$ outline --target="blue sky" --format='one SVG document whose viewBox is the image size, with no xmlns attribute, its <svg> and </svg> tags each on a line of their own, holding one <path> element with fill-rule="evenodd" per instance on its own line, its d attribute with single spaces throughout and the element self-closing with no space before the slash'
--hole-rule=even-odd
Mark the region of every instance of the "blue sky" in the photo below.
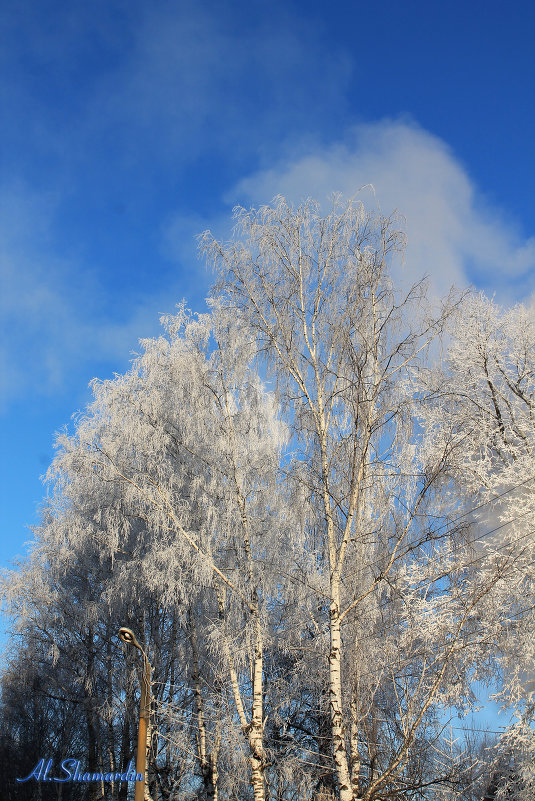
<svg viewBox="0 0 535 801">
<path fill-rule="evenodd" d="M 0 20 L 0 81 L 2 104 L 0 131 L 1 384 L 2 441 L 1 566 L 24 551 L 43 491 L 39 478 L 52 458 L 54 434 L 89 400 L 88 381 L 125 370 L 139 338 L 158 334 L 158 318 L 184 297 L 192 308 L 201 311 L 211 278 L 197 258 L 194 235 L 209 227 L 220 237 L 229 232 L 232 205 L 268 202 L 279 192 L 296 201 L 309 194 L 323 200 L 332 190 L 352 194 L 369 182 L 376 188 L 361 191 L 364 199 L 406 214 L 409 243 L 405 268 L 408 279 L 428 272 L 436 292 L 473 282 L 505 303 L 523 300 L 533 305 L 535 286 L 535 225 L 533 214 L 535 115 L 535 7 L 532 2 L 431 1 L 323 2 L 185 2 L 4 0 Z"/>
</svg>

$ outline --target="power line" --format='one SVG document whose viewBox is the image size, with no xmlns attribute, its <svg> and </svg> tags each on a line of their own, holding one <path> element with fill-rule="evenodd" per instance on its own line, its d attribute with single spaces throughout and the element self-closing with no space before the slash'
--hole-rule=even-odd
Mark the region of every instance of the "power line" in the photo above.
<svg viewBox="0 0 535 801">
<path fill-rule="evenodd" d="M 488 553 L 484 553 L 466 562 L 458 563 L 449 569 L 442 572 L 430 579 L 422 582 L 420 586 L 416 585 L 415 589 L 422 589 L 431 585 L 451 574 L 454 570 L 458 569 L 462 570 L 488 558 Z M 481 541 L 487 537 L 525 517 L 533 511 L 531 509 L 526 512 L 511 519 L 468 541 L 462 545 L 465 550 L 475 543 Z M 535 528 L 500 545 L 496 546 L 495 550 L 498 551 L 513 546 L 535 533 Z M 379 566 L 379 561 L 364 564 L 361 569 L 368 567 Z M 391 602 L 390 600 L 378 605 L 377 609 L 385 609 Z M 309 587 L 314 592 L 320 592 L 316 588 L 312 587 L 306 582 L 299 581 L 299 583 Z M 347 576 L 345 581 L 343 582 L 345 587 L 347 584 Z M 290 575 L 286 574 L 291 581 L 293 579 Z M 428 561 L 432 561 L 432 557 L 428 556 Z M 327 594 L 321 593 L 327 598 Z"/>
<path fill-rule="evenodd" d="M 452 526 L 460 520 L 472 514 L 476 511 L 497 501 L 513 491 L 523 486 L 531 481 L 535 480 L 535 475 L 508 489 L 491 499 L 468 510 L 451 521 L 446 521 L 435 529 L 432 533 L 432 536 L 446 526 Z M 485 534 L 468 541 L 465 546 L 469 545 L 495 532 L 504 526 L 516 521 L 521 517 L 514 518 L 510 521 L 495 528 Z M 380 566 L 379 560 L 375 560 L 361 565 L 359 569 L 365 569 L 369 567 Z M 455 530 L 451 528 L 441 536 L 446 537 Z M 411 549 L 415 550 L 414 545 Z"/>
</svg>

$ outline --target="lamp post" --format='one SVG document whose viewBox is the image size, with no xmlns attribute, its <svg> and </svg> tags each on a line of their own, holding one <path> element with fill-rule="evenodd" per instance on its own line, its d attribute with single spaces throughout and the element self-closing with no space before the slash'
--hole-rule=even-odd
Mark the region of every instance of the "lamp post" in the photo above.
<svg viewBox="0 0 535 801">
<path fill-rule="evenodd" d="M 147 733 L 149 728 L 150 718 L 151 694 L 151 666 L 146 654 L 136 638 L 132 630 L 126 627 L 119 628 L 119 636 L 122 642 L 128 645 L 134 645 L 141 653 L 143 657 L 143 675 L 141 683 L 141 693 L 136 762 L 136 774 L 141 774 L 143 778 L 139 782 L 136 778 L 134 801 L 143 801 L 144 797 L 146 768 Z"/>
</svg>

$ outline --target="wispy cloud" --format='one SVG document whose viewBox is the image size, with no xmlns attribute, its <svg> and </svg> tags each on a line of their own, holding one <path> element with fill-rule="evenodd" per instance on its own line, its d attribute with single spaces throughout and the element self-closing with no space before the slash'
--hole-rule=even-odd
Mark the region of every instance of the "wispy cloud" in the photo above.
<svg viewBox="0 0 535 801">
<path fill-rule="evenodd" d="M 135 24 L 130 26 L 130 48 L 120 65 L 103 76 L 88 111 L 88 119 L 108 129 L 115 127 L 128 153 L 151 144 L 159 144 L 154 158 L 171 157 L 176 161 L 190 160 L 198 154 L 207 141 L 211 150 L 225 151 L 225 158 L 240 160 L 246 155 L 269 149 L 274 137 L 279 141 L 296 129 L 303 129 L 310 121 L 311 103 L 317 116 L 328 113 L 333 119 L 346 102 L 345 95 L 353 67 L 352 58 L 341 48 L 335 51 L 323 42 L 319 31 L 302 15 L 285 13 L 283 5 L 276 2 L 271 7 L 251 9 L 237 3 L 189 2 L 165 2 L 146 8 L 135 16 Z"/>
<path fill-rule="evenodd" d="M 336 125 L 347 106 L 347 88 L 354 69 L 353 60 L 341 46 L 335 50 L 322 39 L 321 29 L 296 9 L 291 12 L 279 1 L 253 9 L 235 0 L 225 5 L 213 0 L 175 2 L 168 0 L 147 4 L 137 0 L 109 5 L 98 0 L 97 5 L 72 7 L 62 3 L 44 12 L 25 2 L 0 22 L 6 68 L 0 81 L 5 97 L 5 136 L 13 147 L 9 167 L 47 169 L 39 159 L 47 158 L 67 186 L 74 173 L 79 180 L 90 180 L 94 170 L 99 177 L 111 171 L 123 180 L 141 179 L 170 170 L 176 176 L 197 158 L 217 155 L 229 164 L 271 155 L 285 138 L 310 126 L 312 108 L 323 129 Z M 19 148 L 20 137 L 32 147 Z"/>
<path fill-rule="evenodd" d="M 535 290 L 535 238 L 524 238 L 518 227 L 499 210 L 488 205 L 463 166 L 444 142 L 411 122 L 387 120 L 353 127 L 342 141 L 328 146 L 307 146 L 304 153 L 297 155 L 298 149 L 269 169 L 259 171 L 241 180 L 227 195 L 227 201 L 249 205 L 269 202 L 274 195 L 282 194 L 296 203 L 308 196 L 324 201 L 333 192 L 340 192 L 351 197 L 364 185 L 374 185 L 361 190 L 359 196 L 369 205 L 380 203 L 383 212 L 389 213 L 396 209 L 405 217 L 408 243 L 404 267 L 405 279 L 413 281 L 428 273 L 436 292 L 443 294 L 453 284 L 461 287 L 472 283 L 496 294 L 504 302 L 525 299 Z"/>
<path fill-rule="evenodd" d="M 0 299 L 1 335 L 0 353 L 1 375 L 0 408 L 23 396 L 36 397 L 72 391 L 72 380 L 88 383 L 96 364 L 107 363 L 111 369 L 120 369 L 137 348 L 139 338 L 157 333 L 159 313 L 172 311 L 176 302 L 187 294 L 198 303 L 206 293 L 208 276 L 195 261 L 189 272 L 178 269 L 182 259 L 189 259 L 195 250 L 192 225 L 183 225 L 181 231 L 182 251 L 177 246 L 167 254 L 178 267 L 165 286 L 138 282 L 126 293 L 113 281 L 105 282 L 101 273 L 82 260 L 62 255 L 57 232 L 57 197 L 35 193 L 22 184 L 0 188 Z"/>
<path fill-rule="evenodd" d="M 535 240 L 526 238 L 501 212 L 486 205 L 464 168 L 444 142 L 409 122 L 388 121 L 354 127 L 342 141 L 326 147 L 309 143 L 306 154 L 288 155 L 269 169 L 258 171 L 239 181 L 218 204 L 219 211 L 208 218 L 200 213 L 166 212 L 160 223 L 160 250 L 154 262 L 174 265 L 164 280 L 151 284 L 133 275 L 129 291 L 123 293 L 115 281 L 106 281 L 101 271 L 77 257 L 63 255 L 58 243 L 58 197 L 51 193 L 37 193 L 21 183 L 0 189 L 3 343 L 1 353 L 4 403 L 28 392 L 49 393 L 59 392 L 74 370 L 83 371 L 96 362 L 107 362 L 121 369 L 140 338 L 158 332 L 158 313 L 170 311 L 183 296 L 196 309 L 200 308 L 211 278 L 196 258 L 195 234 L 210 226 L 218 236 L 227 236 L 230 228 L 229 207 L 233 202 L 263 204 L 279 193 L 296 202 L 307 196 L 324 199 L 335 190 L 351 196 L 368 183 L 375 187 L 362 189 L 360 195 L 368 205 L 380 203 L 384 213 L 397 209 L 406 217 L 408 245 L 403 271 L 407 283 L 429 273 L 435 293 L 442 294 L 453 284 L 461 287 L 473 283 L 495 293 L 501 301 L 528 300 L 535 289 Z"/>
</svg>

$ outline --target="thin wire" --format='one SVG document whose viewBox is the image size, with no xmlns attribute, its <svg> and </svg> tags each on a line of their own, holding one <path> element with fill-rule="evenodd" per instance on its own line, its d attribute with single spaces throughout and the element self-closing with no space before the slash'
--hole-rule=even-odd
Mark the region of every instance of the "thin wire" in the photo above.
<svg viewBox="0 0 535 801">
<path fill-rule="evenodd" d="M 446 521 L 435 529 L 431 534 L 433 536 L 444 527 L 449 525 L 453 526 L 441 536 L 446 537 L 455 530 L 453 527 L 455 523 L 476 511 L 500 499 L 511 492 L 523 486 L 530 481 L 535 480 L 535 475 L 501 493 L 495 497 L 477 506 L 472 508 L 451 521 Z M 468 541 L 465 545 L 469 545 L 487 536 L 507 524 L 503 524 L 485 534 Z M 374 560 L 359 566 L 359 571 L 368 567 L 380 566 L 379 560 Z M 513 518 L 508 524 L 521 518 Z"/>
<path fill-rule="evenodd" d="M 439 531 L 447 525 L 453 526 L 456 522 L 478 510 L 502 498 L 511 492 L 523 486 L 529 482 L 535 480 L 535 475 L 504 491 L 490 500 L 472 508 L 456 518 L 452 521 L 446 521 L 433 531 L 432 535 Z M 482 540 L 504 527 L 513 523 L 530 513 L 531 509 L 527 512 L 508 521 L 464 543 L 463 547 L 467 548 L 474 543 Z M 306 582 L 298 577 L 292 577 L 291 574 L 285 574 L 288 579 L 308 587 L 315 593 L 320 593 L 323 597 L 328 598 L 329 596 L 318 589 L 312 587 Z M 367 568 L 379 567 L 383 563 L 378 560 L 374 560 L 358 566 L 358 571 L 364 570 Z M 486 558 L 486 553 L 481 556 L 473 560 L 469 564 L 474 564 L 482 559 Z M 441 536 L 446 537 L 456 529 L 452 527 Z M 436 581 L 448 575 L 447 571 L 433 580 Z M 342 579 L 344 585 L 346 586 L 349 576 Z M 407 550 L 399 555 L 407 555 Z M 517 540 L 512 540 L 512 544 Z M 398 560 L 397 556 L 394 561 Z M 416 550 L 413 546 L 412 550 Z"/>
<path fill-rule="evenodd" d="M 500 623 L 504 623 L 511 622 L 512 618 L 526 613 L 535 609 L 535 604 L 520 610 L 511 617 L 507 617 L 495 618 L 495 622 Z M 495 633 L 491 633 L 484 637 L 477 643 L 477 639 L 474 639 L 470 642 L 463 644 L 462 647 L 464 648 L 471 644 L 483 644 L 489 637 L 493 637 Z M 423 656 L 429 651 L 427 649 L 411 654 L 411 659 Z M 358 678 L 373 675 L 377 675 L 376 671 L 368 671 L 360 673 Z M 465 637 L 469 637 L 474 632 L 467 632 L 466 634 L 458 636 L 457 640 L 461 640 Z M 378 635 L 382 635 L 385 631 L 381 631 Z"/>
<path fill-rule="evenodd" d="M 463 570 L 467 567 L 471 566 L 489 557 L 488 552 L 478 556 L 468 562 L 463 562 L 459 565 L 454 566 L 449 570 L 445 571 L 420 585 L 416 585 L 414 589 L 419 589 L 430 586 L 456 570 Z M 496 551 L 501 550 L 514 545 L 529 537 L 531 534 L 535 533 L 535 529 L 531 529 L 524 534 L 513 539 L 495 548 Z M 467 543 L 467 546 L 476 541 L 480 541 L 491 534 L 499 530 L 505 526 L 515 522 L 525 515 L 522 515 L 502 525 Z M 530 509 L 526 514 L 532 513 Z M 528 566 L 534 563 L 532 561 Z"/>
<path fill-rule="evenodd" d="M 457 642 L 461 641 L 463 643 L 460 647 L 464 648 L 472 644 L 483 644 L 489 636 L 494 638 L 494 633 L 491 633 L 477 642 L 477 636 L 470 641 L 463 641 L 465 636 L 467 638 L 474 634 L 473 632 L 468 632 L 464 635 L 457 636 Z M 535 604 L 521 609 L 512 616 L 497 618 L 495 622 L 500 623 L 511 622 L 513 618 L 526 613 L 535 609 Z M 425 656 L 429 649 L 423 649 L 410 655 L 411 661 L 421 656 Z M 365 678 L 372 675 L 377 677 L 377 670 L 371 671 L 359 672 L 359 678 Z M 175 709 L 174 711 L 179 714 L 195 716 L 197 712 L 183 709 Z M 221 718 L 205 712 L 204 718 L 208 720 L 218 721 Z M 318 708 L 308 708 L 306 712 L 324 712 L 325 710 Z M 168 706 L 172 708 L 171 704 L 159 702 L 161 706 Z M 390 629 L 387 628 L 378 633 L 380 636 Z M 192 720 L 191 725 L 197 725 Z M 402 674 L 399 678 L 404 678 Z"/>
<path fill-rule="evenodd" d="M 515 613 L 515 617 L 535 609 L 535 604 L 534 604 Z M 371 675 L 377 675 L 377 671 L 368 671 L 359 673 L 359 678 L 365 677 Z M 320 712 L 324 713 L 325 709 L 313 708 L 308 708 L 306 713 L 315 712 Z M 191 713 L 192 717 L 196 714 L 194 711 L 189 712 L 186 710 L 176 710 L 176 712 L 186 715 Z M 477 731 L 481 731 L 476 729 L 471 729 L 468 727 L 451 727 L 462 731 L 466 730 Z M 426 651 L 422 651 L 411 655 L 411 659 L 423 655 L 425 655 Z M 497 622 L 509 622 L 511 618 L 509 617 L 497 618 Z M 210 715 L 206 715 L 207 719 L 218 721 L 221 718 Z M 462 645 L 463 649 L 468 644 L 473 644 L 478 641 L 475 639 L 470 642 Z M 380 722 L 395 723 L 395 719 L 391 721 L 387 721 L 384 719 L 378 719 Z M 315 739 L 321 738 L 319 735 L 309 735 Z M 499 734 L 504 732 L 494 732 L 489 730 L 488 733 L 495 733 Z M 191 721 L 190 725 L 195 726 L 195 722 Z M 327 736 L 320 739 L 332 739 Z M 480 642 L 480 644 L 485 642 L 485 637 Z M 480 730 L 484 733 L 487 730 Z M 448 723 L 445 728 L 449 728 Z M 470 636 L 469 632 L 466 636 Z M 459 640 L 462 638 L 459 636 Z"/>
<path fill-rule="evenodd" d="M 416 585 L 413 589 L 417 590 L 426 588 L 449 575 L 456 570 L 463 570 L 467 567 L 472 566 L 483 560 L 488 558 L 489 553 L 484 553 L 479 556 L 469 561 L 453 566 L 449 569 L 435 576 Z M 492 534 L 516 522 L 531 513 L 529 509 L 527 512 L 521 515 L 517 516 L 474 538 L 465 543 L 463 547 L 466 549 L 474 543 L 481 541 Z M 511 547 L 525 539 L 535 532 L 534 528 L 525 533 L 506 542 L 496 547 L 496 551 Z M 377 605 L 378 611 L 386 608 L 393 602 L 390 599 Z M 431 561 L 433 557 L 429 556 L 427 561 Z M 527 567 L 534 563 L 530 562 Z M 325 593 L 320 593 L 325 597 Z M 353 602 L 349 602 L 349 606 Z"/>
<path fill-rule="evenodd" d="M 513 491 L 523 486 L 531 481 L 535 480 L 535 476 L 532 476 L 502 492 L 485 502 L 474 507 L 455 518 L 451 521 L 448 521 L 440 525 L 436 530 L 438 531 L 446 525 L 455 523 L 459 520 L 488 505 L 498 500 Z"/>
<path fill-rule="evenodd" d="M 514 618 L 531 611 L 535 609 L 535 604 L 518 611 L 511 616 L 494 618 L 496 623 L 506 623 L 513 622 Z M 464 634 L 460 634 L 455 640 L 463 642 L 462 649 L 471 644 L 477 644 L 476 638 L 468 642 L 464 639 L 474 635 L 474 632 L 467 632 Z M 410 654 L 411 661 L 427 654 L 430 649 L 426 648 Z M 384 634 L 397 628 L 396 624 L 383 628 L 375 634 L 380 639 Z M 359 673 L 359 678 L 370 676 L 377 676 L 379 670 L 374 670 L 364 671 Z M 483 644 L 490 637 L 494 637 L 496 633 L 492 632 L 485 636 L 480 640 L 479 644 Z M 323 710 L 314 710 L 317 711 L 325 711 Z M 531 564 L 535 564 L 535 561 Z"/>
</svg>

